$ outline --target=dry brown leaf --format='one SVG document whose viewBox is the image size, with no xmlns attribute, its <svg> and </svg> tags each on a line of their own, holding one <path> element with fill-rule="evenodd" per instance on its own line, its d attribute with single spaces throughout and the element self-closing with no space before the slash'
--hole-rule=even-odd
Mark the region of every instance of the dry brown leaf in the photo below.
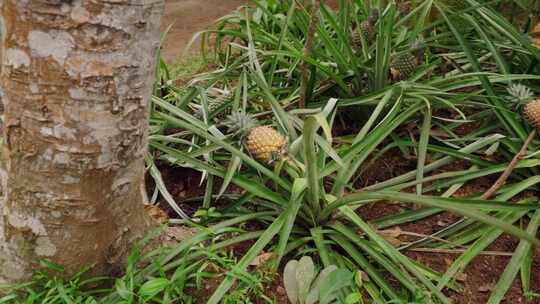
<svg viewBox="0 0 540 304">
<path fill-rule="evenodd" d="M 403 232 L 400 227 L 397 227 L 393 228 L 384 230 L 380 230 L 379 233 L 381 236 L 386 237 L 386 236 L 396 238 L 402 235 L 403 233 Z"/>
<path fill-rule="evenodd" d="M 397 227 L 395 228 L 384 230 L 380 230 L 379 233 L 384 239 L 394 246 L 398 246 L 403 244 L 404 242 L 398 239 L 398 237 L 402 235 L 402 231 L 401 228 Z"/>
<path fill-rule="evenodd" d="M 492 291 L 494 287 L 494 284 L 492 283 L 488 283 L 478 287 L 478 291 L 481 292 L 486 293 Z"/>
<path fill-rule="evenodd" d="M 467 274 L 465 273 L 459 273 L 461 274 L 457 274 L 455 277 L 456 280 L 460 282 L 463 282 L 467 280 Z"/>
<path fill-rule="evenodd" d="M 533 29 L 531 33 L 533 44 L 538 47 L 540 47 L 540 22 L 536 24 L 536 25 Z"/>
<path fill-rule="evenodd" d="M 162 224 L 167 223 L 169 219 L 168 215 L 161 209 L 159 207 L 152 205 L 145 205 L 144 207 L 149 216 L 154 219 L 157 223 Z"/>
<path fill-rule="evenodd" d="M 254 258 L 249 265 L 252 266 L 259 266 L 264 264 L 273 257 L 274 257 L 275 254 L 272 252 L 266 252 L 268 253 L 263 253 Z"/>
</svg>

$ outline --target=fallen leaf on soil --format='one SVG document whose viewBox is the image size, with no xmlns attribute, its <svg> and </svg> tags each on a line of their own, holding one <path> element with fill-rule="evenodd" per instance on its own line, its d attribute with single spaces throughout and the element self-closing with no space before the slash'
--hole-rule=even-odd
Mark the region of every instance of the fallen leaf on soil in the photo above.
<svg viewBox="0 0 540 304">
<path fill-rule="evenodd" d="M 478 287 L 478 291 L 481 292 L 489 292 L 493 290 L 494 286 L 494 284 L 490 283 L 483 285 Z"/>
<path fill-rule="evenodd" d="M 169 218 L 167 214 L 160 208 L 158 206 L 150 205 L 145 205 L 144 207 L 149 216 L 154 219 L 157 223 L 162 224 L 168 222 Z"/>
<path fill-rule="evenodd" d="M 384 238 L 384 236 L 388 236 L 391 237 L 396 238 L 402 235 L 402 231 L 400 227 L 397 227 L 395 228 L 383 230 L 380 230 L 379 232 Z"/>
<path fill-rule="evenodd" d="M 467 279 L 467 274 L 463 273 L 459 274 L 458 273 L 455 277 L 456 280 L 462 282 L 466 281 Z"/>
<path fill-rule="evenodd" d="M 403 244 L 404 242 L 398 239 L 398 237 L 402 235 L 402 231 L 401 228 L 397 227 L 395 228 L 384 230 L 380 230 L 379 233 L 384 239 L 394 246 L 398 246 Z"/>
<path fill-rule="evenodd" d="M 249 265 L 252 266 L 259 266 L 266 263 L 269 260 L 275 255 L 273 252 L 269 252 L 267 253 L 263 253 L 253 259 Z"/>
<path fill-rule="evenodd" d="M 196 232 L 194 229 L 180 226 L 176 227 L 168 227 L 164 232 L 169 240 L 181 241 L 186 239 L 194 235 Z"/>
<path fill-rule="evenodd" d="M 450 223 L 449 221 L 441 220 L 440 219 L 437 223 L 437 225 L 441 227 L 445 227 L 449 225 Z"/>
</svg>

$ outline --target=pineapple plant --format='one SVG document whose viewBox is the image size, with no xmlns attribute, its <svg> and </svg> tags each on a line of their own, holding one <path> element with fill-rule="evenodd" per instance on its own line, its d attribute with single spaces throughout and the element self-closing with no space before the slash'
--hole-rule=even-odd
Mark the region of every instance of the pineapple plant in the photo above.
<svg viewBox="0 0 540 304">
<path fill-rule="evenodd" d="M 238 111 L 240 112 L 235 112 L 228 116 L 224 123 L 228 128 L 233 136 L 238 136 L 250 154 L 260 161 L 267 163 L 273 161 L 276 157 L 280 157 L 284 152 L 287 141 L 286 138 L 273 127 L 268 125 L 260 126 L 255 118 L 251 115 Z"/>
<path fill-rule="evenodd" d="M 356 51 L 361 48 L 362 35 L 368 43 L 369 42 L 373 41 L 376 35 L 375 25 L 378 20 L 379 16 L 378 10 L 373 10 L 367 20 L 363 21 L 360 25 L 356 27 L 352 34 L 352 39 L 353 47 Z"/>
</svg>

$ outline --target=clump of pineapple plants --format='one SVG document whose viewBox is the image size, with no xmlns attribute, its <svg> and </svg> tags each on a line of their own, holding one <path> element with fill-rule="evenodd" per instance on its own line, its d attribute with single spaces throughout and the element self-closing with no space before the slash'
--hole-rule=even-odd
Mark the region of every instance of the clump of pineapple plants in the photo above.
<svg viewBox="0 0 540 304">
<path fill-rule="evenodd" d="M 522 289 L 531 292 L 531 265 L 525 263 L 529 249 L 540 244 L 534 233 L 538 227 L 537 178 L 537 138 L 527 140 L 530 129 L 540 123 L 537 101 L 531 97 L 538 94 L 539 51 L 532 42 L 490 4 L 467 0 L 459 1 L 419 1 L 411 10 L 400 10 L 395 3 L 341 1 L 338 11 L 321 4 L 310 50 L 305 49 L 312 9 L 295 1 L 259 1 L 220 19 L 214 28 L 199 34 L 213 47 L 217 69 L 194 78 L 195 89 L 182 99 L 154 98 L 154 123 L 160 126 L 150 142 L 158 161 L 202 171 L 206 193 L 199 199 L 203 210 L 219 210 L 219 216 L 186 219 L 176 222 L 207 227 L 156 262 L 165 266 L 199 262 L 201 257 L 190 250 L 202 244 L 212 244 L 211 248 L 227 248 L 248 240 L 251 245 L 217 286 L 207 303 L 219 303 L 251 267 L 250 263 L 264 252 L 271 252 L 274 271 L 283 275 L 291 303 L 313 303 L 317 289 L 314 272 L 301 282 L 296 276 L 300 262 L 291 259 L 307 252 L 313 257 L 307 268 L 319 268 L 322 275 L 337 267 L 349 273 L 361 272 L 365 277 L 359 298 L 378 303 L 451 303 L 452 291 L 458 293 L 464 287 L 456 278 L 486 248 L 504 233 L 519 238 L 520 246 L 514 253 L 515 259 L 496 282 L 499 288 L 486 296 L 490 303 L 500 303 L 520 267 L 525 267 Z M 405 224 L 412 224 L 446 212 L 457 215 L 458 220 L 433 233 L 408 242 L 400 234 L 389 240 L 388 231 Z M 371 166 L 391 151 L 416 166 L 375 183 L 361 184 L 362 174 L 385 169 Z M 405 254 L 418 249 L 428 251 L 455 250 L 461 252 L 445 272 L 439 272 Z M 514 164 L 508 179 L 485 200 L 486 188 L 478 188 L 459 198 L 461 190 L 481 179 L 493 180 Z M 216 106 L 208 102 L 207 93 L 215 89 L 230 92 L 226 102 Z M 398 205 L 401 211 L 367 219 L 362 212 L 366 208 L 385 209 Z M 182 131 L 167 135 L 159 132 L 167 127 Z M 301 284 L 302 295 L 290 296 L 291 291 Z M 514 162 L 524 143 L 529 148 Z M 522 83 L 531 89 L 519 89 L 511 84 Z M 336 298 L 346 299 L 347 287 Z M 518 110 L 514 99 L 521 95 Z M 156 273 L 156 267 L 147 269 L 147 273 Z M 474 122 L 476 130 L 466 128 Z"/>
</svg>

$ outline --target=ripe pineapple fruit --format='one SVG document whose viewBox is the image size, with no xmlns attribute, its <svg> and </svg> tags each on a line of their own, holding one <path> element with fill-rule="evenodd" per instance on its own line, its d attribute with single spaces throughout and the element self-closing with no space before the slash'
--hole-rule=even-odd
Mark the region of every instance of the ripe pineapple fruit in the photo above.
<svg viewBox="0 0 540 304">
<path fill-rule="evenodd" d="M 524 113 L 525 117 L 530 124 L 536 129 L 540 129 L 540 99 L 536 99 L 527 103 L 524 108 Z"/>
<path fill-rule="evenodd" d="M 272 161 L 276 156 L 280 156 L 284 151 L 287 142 L 286 138 L 271 126 L 258 126 L 256 120 L 251 115 L 240 112 L 235 112 L 228 116 L 224 123 L 231 130 L 233 134 L 237 136 L 239 135 L 249 153 L 262 162 L 268 163 Z"/>
<path fill-rule="evenodd" d="M 354 49 L 357 50 L 361 48 L 361 41 L 363 35 L 367 42 L 372 42 L 376 35 L 375 25 L 378 20 L 379 16 L 378 10 L 373 10 L 371 14 L 368 19 L 362 22 L 353 32 L 352 37 L 352 41 Z"/>
<path fill-rule="evenodd" d="M 271 126 L 260 126 L 252 129 L 248 134 L 246 140 L 246 145 L 251 154 L 261 161 L 267 162 L 271 161 L 274 156 L 281 154 L 286 143 L 285 137 L 278 132 Z"/>
</svg>

